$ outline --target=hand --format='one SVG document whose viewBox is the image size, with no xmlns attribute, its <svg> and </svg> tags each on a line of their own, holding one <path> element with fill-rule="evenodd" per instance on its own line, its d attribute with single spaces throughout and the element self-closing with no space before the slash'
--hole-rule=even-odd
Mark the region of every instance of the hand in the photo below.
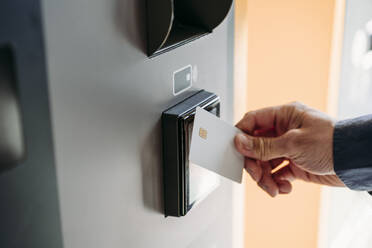
<svg viewBox="0 0 372 248">
<path fill-rule="evenodd" d="M 258 185 L 270 195 L 274 198 L 278 193 L 285 194 L 290 193 L 292 189 L 291 181 L 299 179 L 309 182 L 332 186 L 345 186 L 335 173 L 333 166 L 333 137 L 334 123 L 328 116 L 316 110 L 310 108 L 299 103 L 293 103 L 286 105 L 261 109 L 256 111 L 248 112 L 244 117 L 236 126 L 246 134 L 238 134 L 235 138 L 235 146 L 240 153 L 245 156 L 245 168 Z M 288 161 L 286 166 L 282 168 L 280 166 L 284 161 Z"/>
</svg>

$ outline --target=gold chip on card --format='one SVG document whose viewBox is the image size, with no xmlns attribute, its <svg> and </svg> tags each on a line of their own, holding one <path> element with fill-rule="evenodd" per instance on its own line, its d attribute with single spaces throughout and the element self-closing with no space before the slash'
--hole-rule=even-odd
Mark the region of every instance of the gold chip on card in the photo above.
<svg viewBox="0 0 372 248">
<path fill-rule="evenodd" d="M 199 131 L 199 136 L 204 139 L 206 140 L 207 138 L 207 130 L 203 128 L 200 128 Z"/>
</svg>

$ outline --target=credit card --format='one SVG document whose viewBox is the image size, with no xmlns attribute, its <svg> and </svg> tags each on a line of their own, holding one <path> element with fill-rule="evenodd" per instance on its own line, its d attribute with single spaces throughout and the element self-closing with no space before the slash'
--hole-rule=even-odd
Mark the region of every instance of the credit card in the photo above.
<svg viewBox="0 0 372 248">
<path fill-rule="evenodd" d="M 242 179 L 244 164 L 244 157 L 235 149 L 234 140 L 235 135 L 242 132 L 242 131 L 203 109 L 198 107 L 195 115 L 189 156 L 189 160 L 193 163 L 216 173 L 222 176 L 238 183 L 242 183 Z"/>
</svg>

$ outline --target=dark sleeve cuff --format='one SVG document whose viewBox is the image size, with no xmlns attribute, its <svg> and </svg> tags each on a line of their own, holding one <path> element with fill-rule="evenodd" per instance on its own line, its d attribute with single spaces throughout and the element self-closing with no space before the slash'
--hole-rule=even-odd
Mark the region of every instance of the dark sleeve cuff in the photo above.
<svg viewBox="0 0 372 248">
<path fill-rule="evenodd" d="M 335 127 L 334 134 L 333 145 L 334 169 L 337 175 L 344 183 L 348 187 L 353 190 L 370 191 L 372 192 L 372 115 L 362 117 L 338 122 Z"/>
</svg>

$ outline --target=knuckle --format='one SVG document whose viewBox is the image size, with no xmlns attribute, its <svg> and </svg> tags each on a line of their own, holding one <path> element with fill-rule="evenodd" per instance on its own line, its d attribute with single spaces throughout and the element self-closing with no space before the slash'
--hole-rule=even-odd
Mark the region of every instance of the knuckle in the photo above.
<svg viewBox="0 0 372 248">
<path fill-rule="evenodd" d="M 296 102 L 298 101 L 290 103 L 289 104 L 284 106 L 285 109 L 289 116 L 295 119 L 302 119 L 303 115 L 307 112 L 308 107 L 300 102 Z"/>
<path fill-rule="evenodd" d="M 292 101 L 294 102 L 290 102 L 289 105 L 290 106 L 294 107 L 295 108 L 302 109 L 306 106 L 301 102 L 297 101 Z"/>
<path fill-rule="evenodd" d="M 255 139 L 253 145 L 254 143 L 254 150 L 259 160 L 263 161 L 267 161 L 269 155 L 272 150 L 272 141 L 271 139 L 259 137 L 260 138 Z"/>
</svg>

